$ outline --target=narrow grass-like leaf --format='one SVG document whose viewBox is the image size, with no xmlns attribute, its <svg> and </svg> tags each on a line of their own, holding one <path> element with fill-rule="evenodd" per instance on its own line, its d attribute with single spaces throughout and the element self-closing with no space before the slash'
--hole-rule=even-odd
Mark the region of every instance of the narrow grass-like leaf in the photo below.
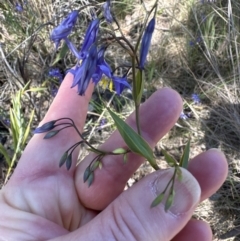
<svg viewBox="0 0 240 241">
<path fill-rule="evenodd" d="M 189 157 L 190 151 L 190 138 L 189 140 L 186 146 L 185 146 L 183 154 L 181 158 L 179 166 L 180 166 L 186 169 L 188 168 Z"/>
<path fill-rule="evenodd" d="M 30 119 L 26 128 L 23 139 L 22 144 L 22 146 L 24 146 L 26 142 L 30 132 L 31 126 L 33 120 L 34 114 L 35 111 L 33 109 L 30 116 Z"/>
<path fill-rule="evenodd" d="M 154 167 L 156 169 L 160 169 L 159 168 L 153 155 L 153 152 L 151 148 L 145 140 L 137 133 L 127 124 L 113 112 L 108 108 L 107 108 L 116 125 L 117 128 L 123 139 L 131 151 L 140 155 L 146 158 L 153 168 Z"/>
<path fill-rule="evenodd" d="M 12 165 L 11 164 L 11 160 L 10 157 L 7 152 L 3 145 L 0 143 L 0 152 L 4 157 L 6 161 L 8 166 Z"/>
<path fill-rule="evenodd" d="M 136 79 L 136 92 L 135 96 L 136 94 L 135 100 L 138 105 L 141 103 L 142 96 L 144 87 L 144 78 L 143 74 L 144 74 L 142 70 L 140 70 L 137 72 Z"/>
<path fill-rule="evenodd" d="M 162 150 L 163 153 L 166 160 L 168 164 L 172 167 L 176 166 L 177 164 L 176 160 L 164 150 Z"/>
<path fill-rule="evenodd" d="M 154 200 L 151 205 L 151 209 L 153 207 L 155 207 L 162 202 L 162 201 L 164 197 L 164 193 L 162 193 L 158 195 Z"/>
</svg>

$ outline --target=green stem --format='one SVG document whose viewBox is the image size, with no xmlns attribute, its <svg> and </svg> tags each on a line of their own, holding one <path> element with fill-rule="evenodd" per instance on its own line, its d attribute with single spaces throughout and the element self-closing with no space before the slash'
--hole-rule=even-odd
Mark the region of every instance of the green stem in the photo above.
<svg viewBox="0 0 240 241">
<path fill-rule="evenodd" d="M 133 93 L 135 105 L 135 116 L 137 128 L 138 133 L 141 137 L 140 121 L 139 116 L 139 103 L 137 101 L 137 90 L 136 75 L 136 71 L 135 56 L 132 59 L 132 65 L 133 81 Z"/>
</svg>

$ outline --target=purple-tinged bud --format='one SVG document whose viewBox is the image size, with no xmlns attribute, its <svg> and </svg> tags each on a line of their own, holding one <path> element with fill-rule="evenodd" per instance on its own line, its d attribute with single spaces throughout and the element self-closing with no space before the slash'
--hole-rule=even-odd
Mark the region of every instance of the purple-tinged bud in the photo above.
<svg viewBox="0 0 240 241">
<path fill-rule="evenodd" d="M 111 13 L 111 8 L 110 3 L 111 5 L 110 0 L 107 0 L 103 5 L 103 13 L 105 18 L 108 23 L 112 23 L 113 21 L 113 17 Z"/>
<path fill-rule="evenodd" d="M 186 114 L 182 111 L 179 118 L 185 120 L 189 118 Z"/>
<path fill-rule="evenodd" d="M 67 170 L 70 170 L 72 163 L 72 154 L 69 154 L 66 160 L 66 166 Z"/>
<path fill-rule="evenodd" d="M 61 158 L 59 162 L 59 167 L 60 167 L 65 163 L 68 156 L 68 154 L 66 151 Z"/>
<path fill-rule="evenodd" d="M 55 121 L 51 121 L 46 123 L 39 127 L 35 129 L 33 133 L 36 134 L 38 134 L 46 132 L 52 130 L 55 126 L 55 124 L 57 120 L 53 120 Z"/>
<path fill-rule="evenodd" d="M 78 11 L 73 11 L 55 28 L 53 30 L 50 36 L 50 39 L 55 43 L 56 47 L 56 49 L 58 48 L 59 44 L 62 39 L 66 39 L 71 32 L 73 28 L 76 23 L 78 15 Z"/>
<path fill-rule="evenodd" d="M 150 46 L 153 32 L 155 27 L 155 18 L 151 19 L 147 27 L 146 28 L 142 39 L 140 51 L 140 64 L 139 68 L 142 69 L 144 69 L 144 65 L 146 60 L 147 55 L 149 51 Z"/>
<path fill-rule="evenodd" d="M 194 100 L 194 104 L 198 104 L 197 105 L 201 103 L 201 101 L 198 95 L 196 94 L 192 94 L 192 97 L 191 95 L 193 102 Z"/>
</svg>

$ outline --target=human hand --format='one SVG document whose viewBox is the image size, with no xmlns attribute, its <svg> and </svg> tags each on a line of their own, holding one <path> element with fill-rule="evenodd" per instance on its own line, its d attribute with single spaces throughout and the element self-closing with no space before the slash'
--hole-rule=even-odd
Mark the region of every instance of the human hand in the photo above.
<svg viewBox="0 0 240 241">
<path fill-rule="evenodd" d="M 128 162 L 124 165 L 121 157 L 107 156 L 103 161 L 103 168 L 95 171 L 95 179 L 90 189 L 83 182 L 83 173 L 93 158 L 94 154 L 90 154 L 76 168 L 77 151 L 74 151 L 72 167 L 68 172 L 65 167 L 58 168 L 59 160 L 66 149 L 79 140 L 79 136 L 72 128 L 68 128 L 50 140 L 43 140 L 43 135 L 34 135 L 25 150 L 11 178 L 7 184 L 0 192 L 0 241 L 27 241 L 54 240 L 58 241 L 91 240 L 150 241 L 185 240 L 206 241 L 211 240 L 211 231 L 208 225 L 202 221 L 190 220 L 197 204 L 211 195 L 221 186 L 227 176 L 227 163 L 223 154 L 216 150 L 210 150 L 195 157 L 189 164 L 189 171 L 183 170 L 183 179 L 180 183 L 176 180 L 176 195 L 174 203 L 168 212 L 165 212 L 163 203 L 150 209 L 151 202 L 165 187 L 171 176 L 172 169 L 157 171 L 145 177 L 128 190 L 123 192 L 126 182 L 141 164 L 145 160 L 134 154 L 129 154 Z M 181 98 L 175 91 L 165 88 L 155 93 L 142 105 L 140 109 L 142 134 L 152 147 L 167 133 L 177 120 L 182 108 Z M 89 102 L 93 89 L 93 85 L 89 86 L 85 96 L 79 96 L 75 93 L 75 89 L 71 89 L 72 75 L 68 74 L 43 121 L 42 124 L 52 120 L 67 116 L 73 119 L 79 130 L 83 129 Z M 124 142 L 118 132 L 114 133 L 100 148 L 109 152 L 120 147 L 124 147 Z M 128 118 L 128 123 L 134 127 L 134 114 Z"/>
</svg>

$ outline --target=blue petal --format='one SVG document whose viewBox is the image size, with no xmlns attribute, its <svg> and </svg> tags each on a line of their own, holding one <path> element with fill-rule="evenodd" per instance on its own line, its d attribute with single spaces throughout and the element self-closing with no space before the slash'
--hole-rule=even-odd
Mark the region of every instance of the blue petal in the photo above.
<svg viewBox="0 0 240 241">
<path fill-rule="evenodd" d="M 108 23 L 112 23 L 113 21 L 113 17 L 111 13 L 111 11 L 110 0 L 109 0 L 103 4 L 103 8 L 104 12 L 103 13 L 105 18 Z"/>
<path fill-rule="evenodd" d="M 139 68 L 142 69 L 144 68 L 144 66 L 149 49 L 152 37 L 153 32 L 155 27 L 155 18 L 153 18 L 149 23 L 145 30 L 142 40 L 141 44 L 140 53 L 140 64 Z"/>
<path fill-rule="evenodd" d="M 80 60 L 81 58 L 80 54 L 73 43 L 67 38 L 66 37 L 65 41 L 67 45 L 70 50 L 76 57 L 76 58 Z"/>
<path fill-rule="evenodd" d="M 71 32 L 73 27 L 76 23 L 78 15 L 78 11 L 73 11 L 55 28 L 53 30 L 50 36 L 50 38 L 55 44 L 57 49 L 61 40 L 67 38 L 67 37 Z"/>
<path fill-rule="evenodd" d="M 89 48 L 95 41 L 98 33 L 99 25 L 100 20 L 98 19 L 94 19 L 90 24 L 87 29 L 82 47 L 80 52 L 83 53 L 87 51 L 88 51 Z"/>
</svg>

